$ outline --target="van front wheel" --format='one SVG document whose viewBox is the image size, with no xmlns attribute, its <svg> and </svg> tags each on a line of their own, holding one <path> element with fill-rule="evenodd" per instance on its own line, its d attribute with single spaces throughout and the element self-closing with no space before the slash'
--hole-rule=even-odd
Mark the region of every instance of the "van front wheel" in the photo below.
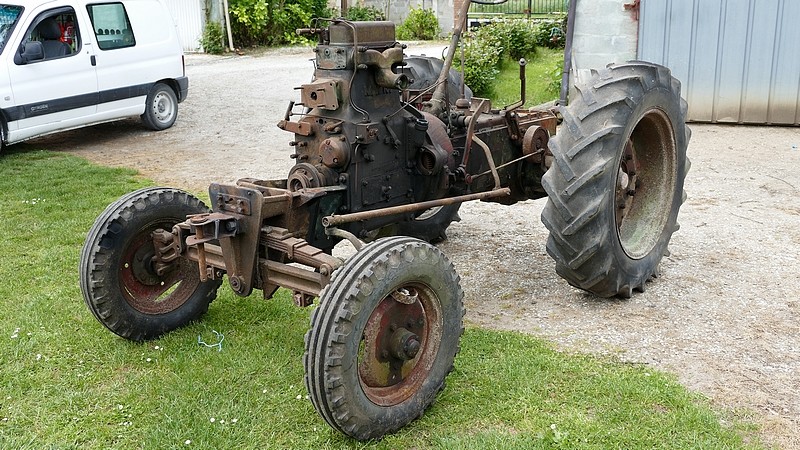
<svg viewBox="0 0 800 450">
<path fill-rule="evenodd" d="M 174 123 L 177 117 L 178 109 L 178 103 L 176 95 L 173 89 L 169 86 L 163 83 L 156 83 L 150 91 L 146 99 L 145 110 L 141 117 L 142 120 L 147 127 L 153 130 L 158 131 L 170 128 Z"/>
</svg>

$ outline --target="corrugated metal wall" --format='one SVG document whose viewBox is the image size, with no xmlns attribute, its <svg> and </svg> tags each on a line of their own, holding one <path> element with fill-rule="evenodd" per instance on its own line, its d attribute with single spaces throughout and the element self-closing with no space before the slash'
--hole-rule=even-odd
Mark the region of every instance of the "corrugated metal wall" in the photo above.
<svg viewBox="0 0 800 450">
<path fill-rule="evenodd" d="M 202 35 L 204 24 L 204 0 L 166 0 L 165 3 L 171 14 L 177 26 L 178 35 L 184 50 L 189 52 L 198 51 L 201 49 L 199 41 Z"/>
<path fill-rule="evenodd" d="M 683 94 L 689 103 L 688 119 L 697 121 L 766 124 L 800 124 L 800 10 L 800 0 L 641 0 L 638 58 L 671 67 L 675 76 L 683 82 Z"/>
</svg>

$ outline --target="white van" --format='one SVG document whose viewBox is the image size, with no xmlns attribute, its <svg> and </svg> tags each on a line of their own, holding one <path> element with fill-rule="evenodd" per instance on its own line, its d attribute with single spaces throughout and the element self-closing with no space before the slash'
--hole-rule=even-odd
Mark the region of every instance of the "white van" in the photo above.
<svg viewBox="0 0 800 450">
<path fill-rule="evenodd" d="M 3 145 L 50 133 L 133 116 L 140 116 L 147 127 L 156 130 L 168 129 L 176 120 L 179 103 L 186 98 L 188 91 L 182 48 L 178 39 L 175 25 L 165 5 L 159 0 L 122 0 L 110 1 L 64 0 L 23 0 L 16 4 L 0 4 L 0 128 Z"/>
</svg>

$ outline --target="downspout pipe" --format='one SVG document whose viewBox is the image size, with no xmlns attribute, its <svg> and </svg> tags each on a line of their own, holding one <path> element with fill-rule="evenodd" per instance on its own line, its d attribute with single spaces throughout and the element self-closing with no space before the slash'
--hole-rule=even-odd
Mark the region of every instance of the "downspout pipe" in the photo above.
<svg viewBox="0 0 800 450">
<path fill-rule="evenodd" d="M 572 49 L 574 33 L 574 28 L 576 12 L 576 5 L 579 0 L 569 0 L 567 23 L 567 33 L 564 52 L 564 61 L 559 102 L 560 105 L 566 105 L 568 100 L 569 82 L 570 72 L 572 69 Z"/>
</svg>

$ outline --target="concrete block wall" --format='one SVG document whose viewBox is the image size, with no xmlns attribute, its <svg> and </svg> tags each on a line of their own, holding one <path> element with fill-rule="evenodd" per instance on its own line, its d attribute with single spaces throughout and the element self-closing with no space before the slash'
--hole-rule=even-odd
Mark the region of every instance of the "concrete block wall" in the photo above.
<svg viewBox="0 0 800 450">
<path fill-rule="evenodd" d="M 636 59 L 637 53 L 638 31 L 638 22 L 634 11 L 626 10 L 625 4 L 634 2 L 630 0 L 571 0 L 576 2 L 576 11 L 573 44 L 573 59 L 577 69 L 603 68 L 610 63 L 618 63 Z"/>
<path fill-rule="evenodd" d="M 603 68 L 610 63 L 618 63 L 636 59 L 638 39 L 638 22 L 636 13 L 625 8 L 625 4 L 632 4 L 634 0 L 571 0 L 576 5 L 576 13 L 573 46 L 573 69 Z M 407 17 L 408 11 L 412 8 L 420 8 L 433 9 L 438 18 L 442 37 L 446 37 L 453 29 L 456 11 L 461 8 L 464 0 L 351 0 L 350 4 L 357 5 L 372 6 L 382 11 L 387 15 L 387 19 L 399 24 Z"/>
<path fill-rule="evenodd" d="M 371 6 L 383 11 L 387 18 L 398 25 L 404 21 L 408 14 L 411 8 L 424 9 L 432 9 L 436 15 L 440 26 L 440 36 L 445 37 L 449 35 L 452 29 L 454 18 L 454 0 L 362 0 L 360 1 L 353 1 L 351 5 L 367 6 Z"/>
</svg>

